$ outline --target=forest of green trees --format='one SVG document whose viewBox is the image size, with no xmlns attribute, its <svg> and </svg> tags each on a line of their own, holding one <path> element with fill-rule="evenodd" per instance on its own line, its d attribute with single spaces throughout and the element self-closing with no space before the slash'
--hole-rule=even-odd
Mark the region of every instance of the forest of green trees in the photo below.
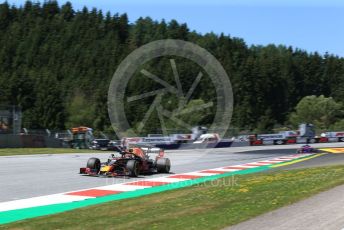
<svg viewBox="0 0 344 230">
<path fill-rule="evenodd" d="M 23 112 L 23 127 L 30 128 L 64 129 L 79 125 L 89 126 L 99 130 L 110 130 L 110 122 L 107 109 L 107 96 L 109 84 L 118 65 L 129 53 L 142 45 L 156 40 L 169 38 L 190 41 L 206 49 L 218 59 L 228 73 L 233 87 L 234 107 L 232 126 L 239 129 L 267 131 L 277 126 L 293 125 L 295 107 L 302 98 L 310 95 L 331 97 L 340 105 L 344 100 L 344 59 L 330 54 L 309 53 L 303 50 L 291 47 L 271 45 L 265 46 L 248 46 L 242 39 L 223 34 L 208 33 L 203 35 L 189 29 L 186 24 L 182 24 L 175 21 L 155 21 L 150 18 L 141 18 L 133 23 L 129 23 L 127 14 L 112 14 L 95 9 L 84 8 L 80 11 L 75 11 L 69 2 L 61 6 L 55 1 L 47 1 L 41 4 L 28 1 L 21 7 L 12 6 L 7 3 L 0 4 L 0 105 L 19 105 Z M 149 100 L 136 106 L 127 106 L 126 110 L 133 125 L 141 119 L 150 102 Z M 153 88 L 154 84 L 142 78 L 129 84 L 127 91 L 132 93 L 141 90 Z M 197 74 L 193 68 L 189 68 L 187 61 L 180 64 L 180 75 L 191 76 L 182 86 L 188 88 Z M 198 86 L 196 97 L 206 100 L 213 95 L 214 90 L 207 81 Z M 158 59 L 154 64 L 157 70 L 156 74 L 171 73 L 170 66 Z M 212 109 L 203 117 L 198 120 L 203 126 L 211 122 Z M 161 125 L 156 122 L 150 122 L 147 132 L 156 130 Z"/>
</svg>

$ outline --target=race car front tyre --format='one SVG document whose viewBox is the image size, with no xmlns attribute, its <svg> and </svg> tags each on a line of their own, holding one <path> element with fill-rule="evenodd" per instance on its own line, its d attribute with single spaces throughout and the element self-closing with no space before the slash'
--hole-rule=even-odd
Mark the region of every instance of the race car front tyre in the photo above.
<svg viewBox="0 0 344 230">
<path fill-rule="evenodd" d="M 87 163 L 87 168 L 89 168 L 97 173 L 100 171 L 101 163 L 99 159 L 97 158 L 90 158 Z"/>
<path fill-rule="evenodd" d="M 133 177 L 137 177 L 139 174 L 138 162 L 135 160 L 129 160 L 126 165 L 126 167 L 129 172 L 129 176 Z"/>
<path fill-rule="evenodd" d="M 160 173 L 169 173 L 171 165 L 169 158 L 158 158 L 156 164 L 157 168 L 157 172 Z"/>
</svg>

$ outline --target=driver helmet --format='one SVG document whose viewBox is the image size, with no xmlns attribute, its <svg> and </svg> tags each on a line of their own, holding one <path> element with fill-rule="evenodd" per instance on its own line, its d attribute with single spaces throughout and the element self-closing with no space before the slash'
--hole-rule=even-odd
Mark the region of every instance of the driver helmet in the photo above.
<svg viewBox="0 0 344 230">
<path fill-rule="evenodd" d="M 133 153 L 133 149 L 131 147 L 129 150 L 130 153 Z"/>
</svg>

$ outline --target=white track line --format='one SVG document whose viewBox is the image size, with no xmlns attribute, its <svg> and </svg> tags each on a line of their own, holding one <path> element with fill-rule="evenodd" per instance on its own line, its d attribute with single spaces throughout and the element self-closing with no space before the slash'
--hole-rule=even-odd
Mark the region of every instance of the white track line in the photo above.
<svg viewBox="0 0 344 230">
<path fill-rule="evenodd" d="M 117 191 L 124 191 L 122 192 L 129 191 L 133 191 L 137 190 L 152 187 L 150 186 L 140 186 L 134 185 L 118 184 L 113 184 L 115 185 L 110 185 L 106 186 L 96 187 L 96 189 L 104 190 Z"/>
<path fill-rule="evenodd" d="M 250 165 L 252 166 L 244 164 L 242 165 L 238 165 L 228 166 L 231 167 L 238 167 L 247 169 L 259 167 L 260 166 L 254 166 Z"/>
<path fill-rule="evenodd" d="M 203 176 L 201 177 L 210 176 L 217 175 L 217 173 L 204 173 L 200 172 L 202 171 L 206 171 L 207 170 L 202 170 L 201 171 L 193 172 L 188 173 L 176 174 L 179 175 L 184 175 L 199 176 Z"/>
<path fill-rule="evenodd" d="M 79 201 L 84 200 L 89 198 L 93 198 L 94 197 L 78 196 L 68 196 L 64 194 L 60 193 L 62 194 L 58 194 L 43 196 L 31 198 L 5 202 L 0 203 L 0 212 L 5 211 L 19 209 L 28 208 L 38 206 L 50 205 L 52 204 L 67 203 L 75 201 Z"/>
<path fill-rule="evenodd" d="M 184 181 L 189 180 L 189 179 L 173 178 L 164 177 L 160 177 L 158 178 L 152 178 L 147 180 L 151 181 L 162 182 L 172 183 Z"/>
<path fill-rule="evenodd" d="M 217 171 L 221 171 L 232 172 L 239 171 L 242 169 L 233 169 L 219 168 L 214 168 L 216 169 L 210 169 L 212 170 Z"/>
<path fill-rule="evenodd" d="M 261 166 L 270 165 L 271 163 L 255 162 L 251 163 L 244 164 L 246 165 L 254 165 Z"/>
</svg>

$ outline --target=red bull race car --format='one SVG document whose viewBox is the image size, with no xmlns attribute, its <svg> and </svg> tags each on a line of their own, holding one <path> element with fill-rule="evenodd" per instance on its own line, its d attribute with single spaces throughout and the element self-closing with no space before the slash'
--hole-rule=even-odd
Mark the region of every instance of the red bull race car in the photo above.
<svg viewBox="0 0 344 230">
<path fill-rule="evenodd" d="M 315 153 L 319 152 L 319 150 L 310 146 L 311 145 L 304 145 L 296 151 L 298 152 L 296 153 Z"/>
<path fill-rule="evenodd" d="M 97 158 L 90 158 L 87 162 L 87 166 L 84 168 L 80 168 L 80 174 L 84 174 L 94 176 L 125 176 L 136 177 L 141 174 L 164 173 L 169 173 L 171 167 L 171 163 L 169 159 L 164 157 L 164 149 L 150 148 L 135 147 L 127 149 L 120 150 L 120 156 L 116 156 L 112 153 L 107 162 L 102 162 Z M 155 159 L 151 159 L 149 154 L 154 153 L 156 154 Z"/>
</svg>

